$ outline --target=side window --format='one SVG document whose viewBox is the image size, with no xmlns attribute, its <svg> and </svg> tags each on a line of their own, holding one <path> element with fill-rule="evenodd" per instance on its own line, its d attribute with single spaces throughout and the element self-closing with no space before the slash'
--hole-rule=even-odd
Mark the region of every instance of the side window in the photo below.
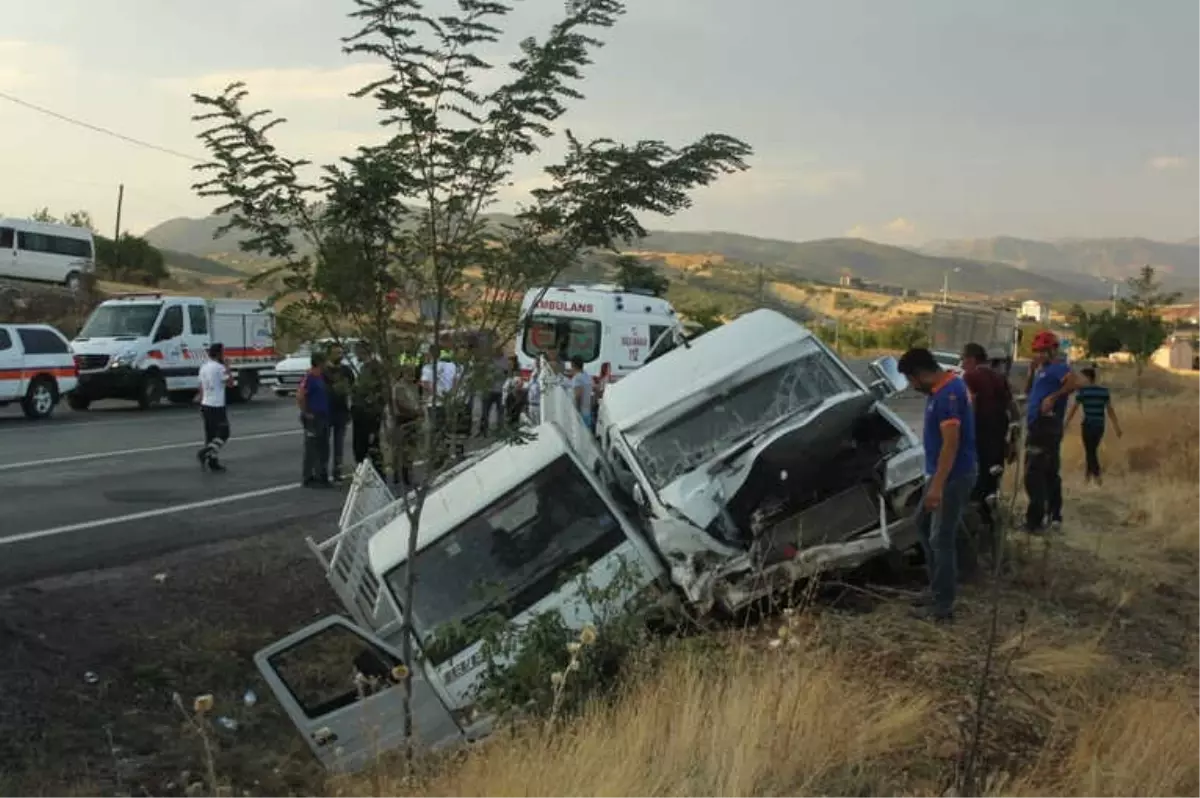
<svg viewBox="0 0 1200 798">
<path fill-rule="evenodd" d="M 12 348 L 12 342 L 11 337 L 8 331 L 4 329 L 0 329 L 0 352 L 5 351 Z"/>
<path fill-rule="evenodd" d="M 48 330 L 32 328 L 18 328 L 18 335 L 21 340 L 26 355 L 63 354 L 69 354 L 69 348 L 65 342 L 56 335 Z"/>
<path fill-rule="evenodd" d="M 189 305 L 188 310 L 191 334 L 196 335 L 208 335 L 208 319 L 205 307 L 198 305 Z"/>
<path fill-rule="evenodd" d="M 648 363 L 677 347 L 674 336 L 666 334 L 672 329 L 667 326 L 650 325 L 649 330 L 649 334 L 651 350 L 648 356 L 642 364 Z"/>
<path fill-rule="evenodd" d="M 90 242 L 81 239 L 57 236 L 49 237 L 52 251 L 56 254 L 73 257 L 84 258 L 90 258 L 92 255 Z"/>
<path fill-rule="evenodd" d="M 393 686 L 398 680 L 394 671 L 399 662 L 388 653 L 379 649 L 347 627 L 333 624 L 270 658 L 269 662 L 308 718 L 315 719 L 354 703 L 362 696 L 381 691 Z"/>
<path fill-rule="evenodd" d="M 154 338 L 155 341 L 160 341 L 172 339 L 182 335 L 183 331 L 183 309 L 181 305 L 171 305 L 165 311 L 159 325 L 158 331 Z"/>
<path fill-rule="evenodd" d="M 0 248 L 7 249 L 13 249 L 15 245 L 14 238 L 14 232 L 13 228 L 3 227 L 0 230 Z"/>
</svg>

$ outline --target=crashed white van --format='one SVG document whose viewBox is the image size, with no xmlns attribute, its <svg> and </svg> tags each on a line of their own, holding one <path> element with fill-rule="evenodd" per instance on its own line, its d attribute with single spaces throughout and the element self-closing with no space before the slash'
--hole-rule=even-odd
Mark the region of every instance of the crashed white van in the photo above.
<svg viewBox="0 0 1200 798">
<path fill-rule="evenodd" d="M 547 403 L 542 421 L 525 444 L 496 444 L 442 475 L 432 485 L 421 514 L 416 547 L 410 551 L 408 516 L 367 460 L 358 469 L 337 532 L 324 542 L 308 541 L 353 621 L 331 616 L 256 653 L 256 665 L 317 758 L 332 770 L 357 770 L 403 742 L 403 689 L 392 675 L 401 658 L 404 612 L 411 613 L 413 629 L 414 729 L 418 744 L 432 749 L 488 735 L 493 720 L 475 707 L 488 664 L 504 667 L 511 658 L 486 655 L 484 641 L 472 623 L 499 611 L 515 634 L 540 615 L 557 612 L 569 630 L 603 622 L 597 613 L 621 609 L 640 595 L 656 596 L 669 588 L 664 569 L 648 543 L 598 479 L 600 451 L 561 387 L 547 392 L 562 401 Z M 409 567 L 416 569 L 413 607 L 404 607 L 404 581 Z M 596 607 L 596 592 L 607 593 L 606 606 Z"/>
<path fill-rule="evenodd" d="M 676 348 L 609 388 L 599 410 L 597 432 L 614 490 L 626 493 L 638 508 L 644 529 L 669 569 L 671 579 L 701 613 L 717 606 L 731 612 L 822 570 L 852 568 L 875 557 L 916 545 L 913 517 L 923 484 L 923 449 L 914 431 L 880 400 L 906 386 L 891 357 L 871 364 L 877 380 L 869 388 L 811 331 L 773 310 L 756 310 Z"/>
</svg>

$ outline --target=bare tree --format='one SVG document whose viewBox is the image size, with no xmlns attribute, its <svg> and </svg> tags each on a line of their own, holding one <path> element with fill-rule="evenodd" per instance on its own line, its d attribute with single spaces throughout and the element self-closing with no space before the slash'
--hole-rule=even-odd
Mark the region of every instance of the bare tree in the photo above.
<svg viewBox="0 0 1200 798">
<path fill-rule="evenodd" d="M 386 66 L 386 74 L 353 94 L 375 103 L 390 138 L 380 146 L 365 146 L 306 180 L 307 161 L 286 158 L 270 142 L 270 131 L 284 121 L 268 110 L 246 110 L 247 88 L 236 82 L 216 96 L 194 95 L 210 161 L 198 167 L 205 176 L 194 188 L 203 196 L 221 198 L 217 213 L 229 216 L 219 235 L 234 227 L 247 233 L 241 248 L 276 259 L 278 265 L 259 277 L 282 285 L 274 299 L 286 298 L 335 337 L 351 333 L 368 341 L 379 358 L 384 383 L 391 387 L 399 377 L 397 354 L 412 350 L 414 334 L 437 351 L 448 329 L 467 330 L 496 342 L 516 335 L 521 292 L 547 284 L 591 249 L 618 251 L 619 245 L 646 235 L 637 213 L 672 214 L 690 205 L 689 191 L 745 167 L 750 147 L 726 134 L 708 134 L 679 149 L 654 140 L 625 144 L 604 137 L 584 142 L 565 129 L 567 152 L 562 161 L 544 169 L 549 185 L 533 191 L 512 221 L 500 224 L 487 217 L 520 160 L 535 156 L 571 103 L 584 99 L 577 87 L 599 41 L 593 34 L 614 25 L 625 8 L 618 0 L 568 0 L 562 18 L 540 39 L 526 38 L 498 88 L 482 89 L 480 79 L 494 68 L 479 55 L 480 48 L 497 41 L 511 4 L 486 0 L 457 0 L 455 13 L 434 15 L 416 0 L 353 0 L 352 16 L 360 30 L 343 42 L 345 52 L 372 56 Z M 486 353 L 477 349 L 458 358 L 464 373 L 454 392 L 444 396 L 434 390 L 414 443 L 387 447 L 387 468 L 394 471 L 422 459 L 424 472 L 402 499 L 410 530 L 409 551 L 415 553 L 423 504 L 450 457 L 450 435 L 459 425 L 463 394 L 477 384 Z M 411 662 L 414 568 L 409 568 L 402 597 L 404 661 Z M 385 441 L 396 441 L 394 407 L 388 401 Z M 411 735 L 411 709 L 406 711 L 406 734 Z"/>
</svg>

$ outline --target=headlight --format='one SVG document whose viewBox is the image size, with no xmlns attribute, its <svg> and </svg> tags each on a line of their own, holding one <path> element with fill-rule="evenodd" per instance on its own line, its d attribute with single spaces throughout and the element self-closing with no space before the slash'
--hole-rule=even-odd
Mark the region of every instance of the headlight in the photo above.
<svg viewBox="0 0 1200 798">
<path fill-rule="evenodd" d="M 131 366 L 135 363 L 138 358 L 138 352 L 134 349 L 126 349 L 111 359 L 110 368 L 115 368 Z"/>
</svg>

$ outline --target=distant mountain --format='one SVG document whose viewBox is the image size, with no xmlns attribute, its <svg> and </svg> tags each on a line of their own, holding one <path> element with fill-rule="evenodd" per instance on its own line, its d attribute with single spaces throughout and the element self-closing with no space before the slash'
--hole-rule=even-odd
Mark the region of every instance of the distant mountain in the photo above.
<svg viewBox="0 0 1200 798">
<path fill-rule="evenodd" d="M 217 277 L 240 277 L 244 276 L 243 272 L 225 264 L 212 259 L 184 252 L 158 247 L 164 258 L 166 265 L 170 268 L 181 269 L 200 274 Z"/>
<path fill-rule="evenodd" d="M 1096 280 L 1077 274 L 1044 274 L 1007 263 L 966 256 L 944 257 L 858 239 L 843 238 L 801 242 L 767 239 L 727 232 L 678 232 L 656 231 L 628 248 L 646 252 L 719 255 L 728 260 L 762 264 L 794 279 L 836 283 L 843 274 L 920 291 L 940 291 L 947 273 L 952 291 L 1006 295 L 1031 295 L 1046 299 L 1103 297 L 1107 289 Z M 144 237 L 158 248 L 202 256 L 219 256 L 238 251 L 238 242 L 245 237 L 235 232 L 214 241 L 213 234 L 222 221 L 211 217 L 203 219 L 175 218 L 159 224 L 145 233 Z M 512 217 L 494 216 L 497 223 Z"/>
<path fill-rule="evenodd" d="M 843 273 L 866 280 L 901 286 L 920 291 L 939 291 L 948 272 L 951 290 L 996 295 L 1029 294 L 1047 298 L 1065 298 L 1103 295 L 1103 287 L 1080 286 L 1064 280 L 1032 273 L 1006 264 L 961 257 L 939 257 L 856 238 L 840 238 L 801 242 L 766 239 L 726 232 L 671 232 L 655 231 L 637 245 L 638 250 L 697 254 L 712 253 L 734 260 L 767 265 L 780 269 L 796 278 L 837 282 Z"/>
<path fill-rule="evenodd" d="M 1051 242 L 1002 236 L 993 238 L 934 241 L 922 247 L 922 251 L 939 256 L 962 257 L 1001 262 L 1024 270 L 1078 283 L 1080 277 L 1122 280 L 1134 275 L 1145 264 L 1153 265 L 1160 273 L 1165 285 L 1172 288 L 1194 290 L 1200 287 L 1200 238 L 1178 243 L 1160 242 L 1142 238 L 1065 239 Z"/>
</svg>

